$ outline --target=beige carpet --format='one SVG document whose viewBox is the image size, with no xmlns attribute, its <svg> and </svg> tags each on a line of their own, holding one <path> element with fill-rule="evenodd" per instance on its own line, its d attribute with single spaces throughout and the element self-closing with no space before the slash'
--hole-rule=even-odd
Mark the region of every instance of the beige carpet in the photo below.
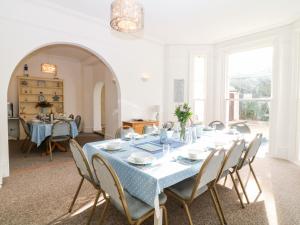
<svg viewBox="0 0 300 225">
<path fill-rule="evenodd" d="M 57 224 L 61 225 L 72 224 L 86 224 L 95 192 L 90 184 L 85 183 L 79 197 L 72 214 L 66 213 L 80 180 L 71 157 L 70 152 L 64 153 L 58 152 L 54 153 L 54 161 L 49 163 L 49 158 L 33 152 L 27 159 L 17 152 L 19 143 L 11 141 L 11 176 L 5 179 L 3 187 L 0 191 L 0 225 Z M 263 189 L 263 194 L 256 199 L 258 192 L 252 177 L 250 177 L 247 187 L 250 196 L 251 204 L 244 209 L 241 208 L 230 182 L 227 183 L 227 187 L 219 186 L 218 188 L 228 224 L 235 225 L 296 225 L 300 224 L 300 167 L 282 160 L 263 158 L 256 161 L 255 168 Z M 208 193 L 195 200 L 191 208 L 192 217 L 195 225 L 208 225 L 219 224 Z M 170 225 L 188 225 L 187 219 L 181 207 L 173 199 L 169 198 L 167 204 Z M 111 225 L 123 225 L 127 224 L 125 217 L 112 207 L 110 207 L 104 224 Z M 78 139 L 82 145 L 87 141 L 102 139 L 92 135 L 83 136 Z M 92 224 L 98 224 L 98 218 L 103 207 L 100 203 L 93 218 Z M 243 176 L 246 183 L 249 171 L 245 169 Z M 149 218 L 144 224 L 148 225 L 153 224 L 153 218 Z"/>
</svg>

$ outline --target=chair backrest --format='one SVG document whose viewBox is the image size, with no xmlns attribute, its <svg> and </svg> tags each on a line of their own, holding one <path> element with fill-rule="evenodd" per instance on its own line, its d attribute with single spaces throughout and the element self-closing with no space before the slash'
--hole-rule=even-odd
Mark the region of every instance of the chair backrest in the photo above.
<svg viewBox="0 0 300 225">
<path fill-rule="evenodd" d="M 217 130 L 223 130 L 225 127 L 224 123 L 220 121 L 216 121 L 218 120 L 210 122 L 208 126 L 213 128 L 214 126 L 216 129 Z"/>
<path fill-rule="evenodd" d="M 245 144 L 244 140 L 240 140 L 235 142 L 234 143 L 230 149 L 227 153 L 224 160 L 222 168 L 222 173 L 221 171 L 220 175 L 225 171 L 229 169 L 238 165 L 241 159 L 243 152 L 244 152 Z"/>
<path fill-rule="evenodd" d="M 132 127 L 125 128 L 121 127 L 122 128 L 118 128 L 115 135 L 115 138 L 124 138 L 127 134 L 132 133 L 134 133 L 134 131 Z"/>
<path fill-rule="evenodd" d="M 88 180 L 95 186 L 97 186 L 99 182 L 98 181 L 95 175 L 92 170 L 86 155 L 80 145 L 73 139 L 71 139 L 69 143 L 70 144 L 70 148 L 74 160 L 80 175 L 87 179 Z"/>
<path fill-rule="evenodd" d="M 244 165 L 245 161 L 250 160 L 252 163 L 261 145 L 262 141 L 262 134 L 258 133 L 260 134 L 256 134 L 255 138 L 252 140 L 248 147 L 246 151 L 246 153 L 241 164 L 241 168 Z"/>
<path fill-rule="evenodd" d="M 69 122 L 67 121 L 59 121 L 55 123 L 54 123 L 52 127 L 51 135 L 52 137 L 65 136 L 71 136 L 71 126 Z"/>
<path fill-rule="evenodd" d="M 241 133 L 251 133 L 250 127 L 245 123 L 237 123 L 233 124 L 229 127 L 234 128 Z"/>
<path fill-rule="evenodd" d="M 23 128 L 28 138 L 29 136 L 30 138 L 31 134 L 28 123 L 21 117 L 20 116 L 20 120 Z"/>
<path fill-rule="evenodd" d="M 81 121 L 81 117 L 82 116 L 78 115 L 74 118 L 76 119 L 74 120 L 78 130 L 79 130 L 80 125 Z"/>
<path fill-rule="evenodd" d="M 123 210 L 129 221 L 131 221 L 131 217 L 126 200 L 123 188 L 115 171 L 105 159 L 99 154 L 95 154 L 92 159 L 92 164 L 97 178 L 100 184 L 101 189 L 110 196 L 110 198 L 118 207 L 116 208 Z"/>
<path fill-rule="evenodd" d="M 197 176 L 195 181 L 194 186 L 191 197 L 191 201 L 195 196 L 196 198 L 195 194 L 197 193 L 197 190 L 215 180 L 218 178 L 221 171 L 225 155 L 225 154 L 224 150 L 213 150 L 203 163 Z"/>
<path fill-rule="evenodd" d="M 155 129 L 156 128 L 152 125 L 147 125 L 143 127 L 143 134 L 149 134 L 153 133 L 153 132 Z"/>
</svg>

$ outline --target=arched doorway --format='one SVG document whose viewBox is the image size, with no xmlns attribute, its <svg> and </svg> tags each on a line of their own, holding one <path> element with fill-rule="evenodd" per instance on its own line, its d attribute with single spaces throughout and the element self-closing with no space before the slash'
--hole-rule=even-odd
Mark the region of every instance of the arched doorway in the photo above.
<svg viewBox="0 0 300 225">
<path fill-rule="evenodd" d="M 109 87 L 114 93 L 114 100 L 113 111 L 117 112 L 117 116 L 107 122 L 110 129 L 107 136 L 113 136 L 115 130 L 120 124 L 120 88 L 116 76 L 107 62 L 88 49 L 81 46 L 70 44 L 50 44 L 37 49 L 26 56 L 20 61 L 13 72 L 7 92 L 8 101 L 14 104 L 13 117 L 18 117 L 22 109 L 19 104 L 21 99 L 17 90 L 22 91 L 18 87 L 17 76 L 23 76 L 24 65 L 27 64 L 30 77 L 41 77 L 49 79 L 56 79 L 53 75 L 41 71 L 41 64 L 46 63 L 56 65 L 58 72 L 56 76 L 64 81 L 64 87 L 62 95 L 63 113 L 67 114 L 82 115 L 82 123 L 80 127 L 80 131 L 88 133 L 93 131 L 94 119 L 93 114 L 95 114 L 93 106 L 94 84 L 100 80 Z M 14 118 L 8 118 L 10 122 L 8 122 L 9 131 L 20 131 L 15 133 L 16 139 L 24 139 L 24 133 L 20 122 L 18 127 L 10 127 Z M 29 99 L 22 99 L 28 106 L 25 111 L 29 108 L 34 108 L 34 100 Z M 27 120 L 33 118 L 30 116 L 26 115 Z M 55 96 L 50 96 L 50 100 Z M 26 114 L 23 111 L 22 116 Z M 110 122 L 115 121 L 114 124 Z M 14 136 L 10 134 L 8 136 Z"/>
<path fill-rule="evenodd" d="M 105 120 L 105 98 L 104 83 L 100 81 L 96 83 L 94 89 L 93 101 L 94 113 L 93 115 L 94 119 L 94 128 L 93 126 L 94 132 L 103 133 L 103 124 Z"/>
</svg>

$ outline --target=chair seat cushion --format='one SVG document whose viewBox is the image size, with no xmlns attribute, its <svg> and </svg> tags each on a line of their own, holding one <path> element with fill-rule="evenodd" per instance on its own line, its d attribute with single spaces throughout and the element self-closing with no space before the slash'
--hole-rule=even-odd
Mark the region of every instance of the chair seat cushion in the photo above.
<svg viewBox="0 0 300 225">
<path fill-rule="evenodd" d="M 140 218 L 152 210 L 153 210 L 153 207 L 136 198 L 131 195 L 126 191 L 124 191 L 126 200 L 128 207 L 128 209 L 133 220 L 136 220 Z M 164 193 L 161 193 L 159 196 L 159 200 L 160 204 L 165 204 L 167 197 Z M 111 200 L 112 204 L 120 211 L 124 214 L 124 211 L 122 206 L 117 203 L 112 199 Z"/>
<path fill-rule="evenodd" d="M 187 200 L 191 198 L 192 193 L 194 186 L 195 180 L 194 176 L 193 178 L 189 178 L 172 186 L 168 188 L 168 190 L 174 193 L 181 198 L 185 200 Z M 199 196 L 207 190 L 207 186 L 205 184 L 205 186 L 198 188 L 198 190 L 196 192 L 195 197 Z"/>
<path fill-rule="evenodd" d="M 71 138 L 68 136 L 54 136 L 56 137 L 52 137 L 51 140 L 52 142 L 56 142 L 67 141 Z"/>
</svg>

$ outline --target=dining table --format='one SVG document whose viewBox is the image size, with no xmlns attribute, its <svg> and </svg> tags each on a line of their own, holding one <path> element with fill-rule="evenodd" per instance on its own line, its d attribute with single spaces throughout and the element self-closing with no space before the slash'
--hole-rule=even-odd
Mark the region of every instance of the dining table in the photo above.
<svg viewBox="0 0 300 225">
<path fill-rule="evenodd" d="M 53 122 L 34 121 L 30 121 L 28 122 L 31 134 L 31 140 L 32 142 L 37 144 L 37 146 L 40 146 L 43 141 L 48 137 L 51 136 L 52 126 L 53 126 Z M 77 126 L 74 120 L 69 120 L 71 128 L 70 133 L 71 137 L 74 138 L 77 136 L 78 136 L 78 131 Z"/>
<path fill-rule="evenodd" d="M 171 149 L 167 152 L 163 151 L 163 146 L 160 142 L 160 136 L 146 135 L 142 138 L 138 140 L 124 140 L 118 139 L 95 142 L 85 144 L 83 148 L 90 163 L 92 163 L 92 158 L 94 154 L 99 154 L 109 162 L 117 174 L 124 189 L 133 196 L 143 201 L 155 209 L 154 224 L 158 225 L 162 224 L 163 213 L 159 206 L 159 194 L 167 188 L 188 178 L 195 176 L 199 171 L 205 159 L 209 154 L 211 150 L 221 146 L 226 149 L 229 149 L 233 141 L 241 138 L 241 135 L 231 134 L 221 131 L 202 131 L 201 137 L 192 143 L 185 143 L 175 138 L 169 138 L 168 143 Z M 152 156 L 156 159 L 149 165 L 136 165 L 128 160 L 131 155 L 138 152 L 142 152 Z M 202 152 L 203 157 L 199 160 L 192 160 L 184 157 L 187 151 L 192 149 L 196 149 Z M 121 142 L 121 148 L 117 151 L 110 151 L 105 149 L 108 143 L 117 141 Z M 146 145 L 158 145 L 157 150 L 150 151 L 140 148 Z"/>
</svg>

